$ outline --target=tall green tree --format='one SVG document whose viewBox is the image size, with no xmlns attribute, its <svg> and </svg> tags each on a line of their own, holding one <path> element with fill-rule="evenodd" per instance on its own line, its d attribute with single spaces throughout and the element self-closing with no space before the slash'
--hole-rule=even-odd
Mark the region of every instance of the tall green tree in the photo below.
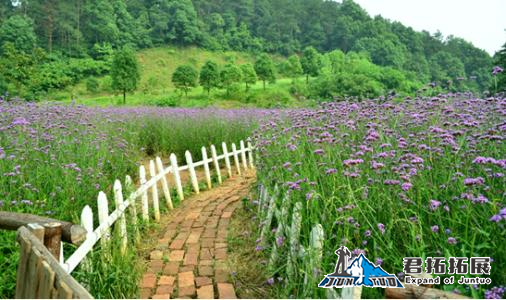
<svg viewBox="0 0 506 300">
<path fill-rule="evenodd" d="M 256 83 L 258 78 L 254 68 L 252 64 L 248 63 L 246 64 L 241 65 L 242 76 L 242 80 L 245 84 L 246 88 L 246 91 L 248 91 L 250 87 L 250 85 L 252 85 Z"/>
<path fill-rule="evenodd" d="M 200 82 L 200 84 L 207 92 L 209 96 L 211 89 L 216 88 L 219 86 L 220 82 L 220 75 L 218 66 L 215 62 L 211 61 L 207 61 L 203 66 L 201 69 L 199 78 Z"/>
<path fill-rule="evenodd" d="M 177 1 L 171 1 L 168 8 L 169 10 L 169 17 L 167 26 L 169 42 L 170 41 L 180 45 L 187 45 L 198 44 L 201 37 L 201 34 L 198 22 L 199 22 L 196 11 L 191 0 L 179 0 Z"/>
<path fill-rule="evenodd" d="M 123 103 L 126 104 L 126 93 L 131 92 L 136 90 L 138 83 L 140 79 L 140 70 L 136 55 L 131 49 L 127 48 L 123 48 L 123 49 L 116 51 L 113 60 L 111 68 L 111 72 L 112 84 L 113 89 L 123 94 Z"/>
<path fill-rule="evenodd" d="M 17 15 L 14 15 L 6 20 L 0 27 L 0 47 L 3 47 L 4 44 L 10 42 L 18 51 L 22 51 L 26 53 L 30 53 L 35 46 L 36 42 L 36 36 L 33 29 L 33 21 L 29 18 Z"/>
<path fill-rule="evenodd" d="M 266 81 L 274 83 L 276 79 L 275 72 L 275 67 L 273 62 L 269 55 L 265 54 L 261 54 L 255 63 L 254 68 L 258 77 L 262 82 L 263 80 L 263 88 L 265 91 L 266 87 Z"/>
<path fill-rule="evenodd" d="M 495 65 L 500 68 L 498 68 L 494 67 L 494 90 L 497 89 L 498 92 L 502 91 L 506 91 L 506 42 L 502 47 L 502 49 L 496 53 L 494 57 L 495 61 Z M 497 85 L 496 87 L 495 85 L 496 83 Z"/>
<path fill-rule="evenodd" d="M 180 65 L 175 71 L 172 76 L 172 82 L 177 89 L 182 90 L 187 97 L 189 91 L 193 88 L 197 86 L 198 74 L 197 70 L 193 66 L 189 65 Z"/>
<path fill-rule="evenodd" d="M 231 95 L 230 94 L 231 87 L 235 84 L 241 82 L 243 75 L 240 67 L 239 67 L 235 64 L 226 64 L 220 74 L 221 82 L 223 87 L 225 87 L 227 92 L 227 96 Z"/>
<path fill-rule="evenodd" d="M 304 51 L 301 59 L 301 63 L 303 71 L 303 72 L 306 76 L 306 83 L 309 83 L 309 77 L 312 76 L 314 77 L 319 75 L 320 69 L 320 55 L 317 50 L 313 47 L 307 47 Z"/>
<path fill-rule="evenodd" d="M 303 74 L 303 69 L 298 55 L 293 55 L 288 58 L 287 63 L 287 67 L 288 67 L 287 71 L 290 77 L 292 78 L 293 82 L 300 76 Z"/>
</svg>

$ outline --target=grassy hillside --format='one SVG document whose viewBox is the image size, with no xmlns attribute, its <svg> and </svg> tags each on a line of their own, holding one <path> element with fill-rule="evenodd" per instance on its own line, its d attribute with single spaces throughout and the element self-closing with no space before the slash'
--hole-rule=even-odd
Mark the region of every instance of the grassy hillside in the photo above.
<svg viewBox="0 0 506 300">
<path fill-rule="evenodd" d="M 138 59 L 141 66 L 141 79 L 137 91 L 127 95 L 127 105 L 147 105 L 170 106 L 197 107 L 215 106 L 228 108 L 239 107 L 269 107 L 297 105 L 297 101 L 288 92 L 292 79 L 278 79 L 276 83 L 267 85 L 267 91 L 263 90 L 262 82 L 257 82 L 246 94 L 244 85 L 238 85 L 235 91 L 227 95 L 225 90 L 213 90 L 209 96 L 201 87 L 195 88 L 185 97 L 176 91 L 171 81 L 172 74 L 179 65 L 190 64 L 200 70 L 201 66 L 208 60 L 213 60 L 221 66 L 232 62 L 237 64 L 254 63 L 253 55 L 241 52 L 227 51 L 213 52 L 194 47 L 185 48 L 164 47 L 143 50 L 138 53 Z M 85 83 L 90 79 L 85 79 L 75 86 L 70 87 L 62 91 L 55 91 L 48 96 L 50 100 L 70 101 L 75 98 L 77 103 L 96 106 L 120 105 L 123 96 L 114 93 L 111 89 L 111 79 L 109 75 L 97 79 L 99 85 L 96 91 L 90 91 Z M 273 60 L 282 60 L 278 56 Z"/>
</svg>

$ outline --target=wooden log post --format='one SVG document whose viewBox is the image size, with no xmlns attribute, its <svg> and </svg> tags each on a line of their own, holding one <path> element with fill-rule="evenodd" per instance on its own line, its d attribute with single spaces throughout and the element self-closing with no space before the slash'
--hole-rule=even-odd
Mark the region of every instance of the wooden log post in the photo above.
<svg viewBox="0 0 506 300">
<path fill-rule="evenodd" d="M 142 214 L 142 218 L 144 222 L 149 223 L 149 213 L 148 198 L 147 191 L 146 191 L 142 193 L 141 199 L 142 205 L 141 203 Z M 145 167 L 141 164 L 139 174 L 140 172 L 140 184 L 142 185 L 146 184 L 146 172 Z"/>
<path fill-rule="evenodd" d="M 174 208 L 173 205 L 170 193 L 170 191 L 166 176 L 163 176 L 161 180 L 163 193 L 166 200 L 166 204 L 169 209 L 171 210 Z M 165 170 L 162 161 L 160 157 L 156 157 L 156 163 L 159 174 L 161 174 L 165 172 Z"/>
<path fill-rule="evenodd" d="M 158 188 L 157 186 L 158 182 L 156 182 L 152 185 L 151 189 L 153 206 L 155 220 L 158 222 L 160 220 L 159 199 L 158 192 Z M 155 164 L 153 160 L 150 160 L 150 164 L 149 166 L 151 179 L 155 177 L 156 177 L 156 173 Z"/>
<path fill-rule="evenodd" d="M 222 144 L 223 152 L 225 159 L 227 171 L 229 177 L 232 177 L 232 171 L 230 161 L 229 152 L 228 154 L 227 144 L 223 142 Z"/>
<path fill-rule="evenodd" d="M 217 158 L 217 154 L 216 147 L 213 145 L 211 145 L 211 149 L 212 157 L 215 169 L 219 184 L 221 184 L 222 183 L 221 172 L 220 166 Z"/>
<path fill-rule="evenodd" d="M 200 192 L 198 181 L 195 170 L 191 153 L 188 151 L 186 151 L 185 154 L 186 159 L 190 176 L 193 189 L 196 194 L 199 194 Z"/>
<path fill-rule="evenodd" d="M 128 239 L 127 235 L 126 220 L 124 212 L 120 217 L 118 221 L 118 223 L 119 227 L 116 227 L 119 232 L 119 235 L 121 239 L 121 254 L 124 255 L 126 254 Z M 120 208 L 124 201 L 123 197 L 122 188 L 121 184 L 119 180 L 116 180 L 113 187 L 116 210 Z"/>
<path fill-rule="evenodd" d="M 241 175 L 241 171 L 240 166 L 238 155 L 237 149 L 235 143 L 232 143 L 232 153 L 234 158 L 234 162 L 238 175 Z"/>
<path fill-rule="evenodd" d="M 176 183 L 176 188 L 180 201 L 184 200 L 184 194 L 180 176 L 179 169 L 177 161 L 177 158 L 175 154 L 171 154 L 170 156 L 170 160 L 173 174 L 175 183 Z"/>
<path fill-rule="evenodd" d="M 202 157 L 204 164 L 204 168 L 207 186 L 208 189 L 211 189 L 212 187 L 210 172 L 209 164 L 208 160 L 207 151 L 205 147 L 202 147 L 201 152 L 202 150 Z"/>
<path fill-rule="evenodd" d="M 248 153 L 250 168 L 254 168 L 253 159 L 253 149 L 252 145 L 250 141 L 248 141 L 247 144 L 249 151 L 248 149 Z"/>
<path fill-rule="evenodd" d="M 248 168 L 247 160 L 246 155 L 245 144 L 243 140 L 240 141 L 240 146 L 241 158 L 244 170 L 247 170 Z"/>
<path fill-rule="evenodd" d="M 62 240 L 66 242 L 78 245 L 82 243 L 86 237 L 86 230 L 82 226 L 78 225 L 68 222 L 39 216 L 30 214 L 9 212 L 5 211 L 0 211 L 0 229 L 13 230 L 18 230 L 20 227 L 25 226 L 31 223 L 36 223 L 42 225 L 46 223 L 57 222 L 61 224 L 62 230 Z"/>
<path fill-rule="evenodd" d="M 136 198 L 132 199 L 131 200 L 131 204 L 130 202 L 129 207 L 130 217 L 134 232 L 135 241 L 138 242 L 140 241 L 140 234 L 138 226 L 137 215 Z M 129 175 L 126 175 L 125 180 L 125 189 L 127 197 L 125 198 L 129 199 L 129 195 L 131 195 L 135 190 L 135 188 L 133 184 L 133 181 Z"/>
<path fill-rule="evenodd" d="M 60 259 L 61 244 L 61 240 L 62 232 L 61 223 L 54 222 L 44 224 L 45 233 L 44 236 L 44 244 L 49 251 L 54 257 L 58 262 Z"/>
<path fill-rule="evenodd" d="M 39 224 L 35 223 L 31 223 L 26 226 L 31 233 L 39 240 L 42 242 L 44 242 L 45 230 L 45 228 Z"/>
</svg>

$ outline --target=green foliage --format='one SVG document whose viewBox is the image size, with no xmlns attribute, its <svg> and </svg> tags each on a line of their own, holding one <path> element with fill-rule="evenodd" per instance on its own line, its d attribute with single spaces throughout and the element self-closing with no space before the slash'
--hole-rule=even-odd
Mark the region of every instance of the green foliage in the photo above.
<svg viewBox="0 0 506 300">
<path fill-rule="evenodd" d="M 306 82 L 310 81 L 309 80 L 309 76 L 318 76 L 320 72 L 321 62 L 320 54 L 318 52 L 314 47 L 307 47 L 304 51 L 303 55 L 301 59 L 301 64 L 303 71 L 303 72 L 306 76 Z"/>
<path fill-rule="evenodd" d="M 255 84 L 257 81 L 257 75 L 253 65 L 249 63 L 240 66 L 242 73 L 242 81 L 245 83 L 246 87 L 246 91 L 250 90 L 249 89 L 249 85 Z"/>
<path fill-rule="evenodd" d="M 5 22 L 1 23 L 0 30 L 0 49 L 7 43 L 12 43 L 15 49 L 22 51 L 26 53 L 30 53 L 35 46 L 36 42 L 36 36 L 34 32 L 33 25 L 33 21 L 29 18 L 18 15 L 14 15 L 7 19 Z"/>
<path fill-rule="evenodd" d="M 276 79 L 275 70 L 275 68 L 272 59 L 266 54 L 261 54 L 255 63 L 254 68 L 257 75 L 260 80 L 263 81 L 264 91 L 265 89 L 265 85 L 266 81 L 271 82 L 269 83 L 274 83 Z"/>
<path fill-rule="evenodd" d="M 94 77 L 91 77 L 86 80 L 86 89 L 90 92 L 97 92 L 99 89 L 99 85 L 100 85 L 98 80 Z"/>
<path fill-rule="evenodd" d="M 209 94 L 211 90 L 211 89 L 219 87 L 220 81 L 220 73 L 218 67 L 218 66 L 215 62 L 211 61 L 207 61 L 201 69 L 200 74 L 200 84 L 208 93 Z"/>
<path fill-rule="evenodd" d="M 233 85 L 242 81 L 243 77 L 243 75 L 240 67 L 235 64 L 226 64 L 220 73 L 221 82 L 222 86 L 226 88 L 227 94 L 227 96 L 230 95 L 230 92 Z"/>
<path fill-rule="evenodd" d="M 140 69 L 138 64 L 137 59 L 133 51 L 127 48 L 123 48 L 122 50 L 119 50 L 115 53 L 111 68 L 112 88 L 115 90 L 123 93 L 123 103 L 126 103 L 126 93 L 134 91 L 137 87 L 138 83 L 140 79 Z"/>
<path fill-rule="evenodd" d="M 193 66 L 189 65 L 183 65 L 178 67 L 172 76 L 172 81 L 174 85 L 177 89 L 181 90 L 187 95 L 192 88 L 197 86 L 198 75 L 197 71 Z"/>
<path fill-rule="evenodd" d="M 287 72 L 289 77 L 294 79 L 300 77 L 303 73 L 303 69 L 299 58 L 297 55 L 293 55 L 288 58 L 287 63 L 287 68 L 288 66 Z"/>
<path fill-rule="evenodd" d="M 496 53 L 494 57 L 495 61 L 495 65 L 500 67 L 504 70 L 500 73 L 495 75 L 494 78 L 494 84 L 493 88 L 490 89 L 498 92 L 502 91 L 506 91 L 506 43 L 505 43 L 500 51 Z"/>
</svg>

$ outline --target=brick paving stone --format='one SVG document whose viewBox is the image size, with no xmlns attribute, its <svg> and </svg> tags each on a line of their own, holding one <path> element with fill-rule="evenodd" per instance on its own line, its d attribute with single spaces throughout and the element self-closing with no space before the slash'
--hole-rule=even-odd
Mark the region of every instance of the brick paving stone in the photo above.
<svg viewBox="0 0 506 300">
<path fill-rule="evenodd" d="M 169 261 L 182 261 L 184 258 L 185 251 L 183 250 L 174 250 L 170 252 L 169 257 Z"/>
<path fill-rule="evenodd" d="M 150 253 L 150 259 L 153 260 L 161 260 L 163 256 L 163 251 L 157 250 L 155 250 Z"/>
<path fill-rule="evenodd" d="M 154 288 L 156 284 L 156 275 L 152 273 L 146 273 L 148 274 L 144 274 L 140 287 L 143 288 Z"/>
<path fill-rule="evenodd" d="M 218 297 L 221 299 L 235 299 L 237 298 L 235 293 L 234 288 L 232 284 L 224 283 L 219 283 L 217 284 L 218 292 Z"/>
<path fill-rule="evenodd" d="M 195 291 L 195 286 L 185 286 L 187 287 L 183 287 L 179 288 L 178 293 L 178 297 L 194 297 L 195 295 L 196 289 Z"/>
<path fill-rule="evenodd" d="M 178 287 L 181 288 L 181 287 L 194 286 L 194 276 L 193 272 L 182 272 L 178 274 Z"/>
<path fill-rule="evenodd" d="M 229 282 L 229 271 L 224 269 L 216 269 L 214 274 L 214 278 L 216 282 L 221 283 L 225 283 Z"/>
<path fill-rule="evenodd" d="M 158 281 L 158 285 L 174 285 L 175 280 L 175 276 L 161 276 L 159 280 Z"/>
<path fill-rule="evenodd" d="M 149 269 L 150 267 L 151 272 L 156 273 L 162 271 L 164 265 L 162 260 L 151 260 L 149 264 Z"/>
<path fill-rule="evenodd" d="M 152 299 L 170 299 L 171 297 L 171 295 L 169 294 L 162 294 L 158 295 L 159 294 L 152 296 Z"/>
<path fill-rule="evenodd" d="M 202 248 L 200 252 L 200 259 L 203 260 L 211 260 L 213 257 L 213 253 L 212 253 L 210 248 Z"/>
<path fill-rule="evenodd" d="M 186 215 L 185 219 L 188 220 L 195 220 L 200 216 L 200 212 L 191 212 L 187 215 Z"/>
<path fill-rule="evenodd" d="M 214 245 L 215 239 L 213 238 L 201 238 L 201 246 L 204 248 L 209 248 L 214 247 Z"/>
<path fill-rule="evenodd" d="M 198 232 L 192 231 L 189 236 L 187 240 L 186 241 L 187 244 L 191 244 L 198 243 L 200 239 L 201 233 L 202 232 Z"/>
<path fill-rule="evenodd" d="M 225 248 L 215 249 L 215 255 L 214 255 L 216 260 L 225 260 L 227 257 L 227 249 Z"/>
<path fill-rule="evenodd" d="M 212 285 L 212 279 L 208 277 L 204 277 L 200 276 L 195 278 L 195 282 L 197 287 L 201 287 L 207 285 Z"/>
<path fill-rule="evenodd" d="M 169 248 L 173 250 L 179 250 L 183 248 L 185 242 L 186 241 L 181 239 L 179 240 L 175 240 L 170 244 Z"/>
<path fill-rule="evenodd" d="M 187 266 L 182 266 L 179 268 L 179 272 L 194 272 L 195 268 L 195 266 L 193 265 L 185 265 Z"/>
<path fill-rule="evenodd" d="M 201 276 L 213 276 L 213 274 L 214 272 L 212 267 L 210 266 L 205 266 L 199 265 L 198 270 L 198 275 Z"/>
<path fill-rule="evenodd" d="M 152 294 L 152 290 L 149 288 L 141 288 L 140 293 L 139 295 L 140 299 L 146 299 L 151 298 Z"/>
<path fill-rule="evenodd" d="M 185 256 L 183 264 L 186 265 L 197 265 L 198 261 L 198 252 L 187 252 Z"/>
<path fill-rule="evenodd" d="M 168 262 L 165 266 L 163 270 L 163 273 L 166 275 L 177 275 L 179 271 L 179 262 Z"/>
<path fill-rule="evenodd" d="M 159 285 L 156 290 L 156 294 L 160 295 L 161 294 L 169 294 L 169 295 L 173 293 L 174 287 L 173 285 Z"/>
<path fill-rule="evenodd" d="M 226 219 L 230 218 L 232 216 L 232 212 L 231 212 L 226 211 L 222 213 L 221 218 Z"/>
<path fill-rule="evenodd" d="M 198 288 L 197 293 L 197 298 L 200 299 L 214 299 L 214 289 L 213 285 L 208 285 Z"/>
<path fill-rule="evenodd" d="M 213 260 L 200 260 L 199 263 L 199 265 L 206 266 L 212 266 L 213 264 Z"/>
<path fill-rule="evenodd" d="M 227 243 L 215 243 L 215 249 L 227 248 Z"/>
</svg>

